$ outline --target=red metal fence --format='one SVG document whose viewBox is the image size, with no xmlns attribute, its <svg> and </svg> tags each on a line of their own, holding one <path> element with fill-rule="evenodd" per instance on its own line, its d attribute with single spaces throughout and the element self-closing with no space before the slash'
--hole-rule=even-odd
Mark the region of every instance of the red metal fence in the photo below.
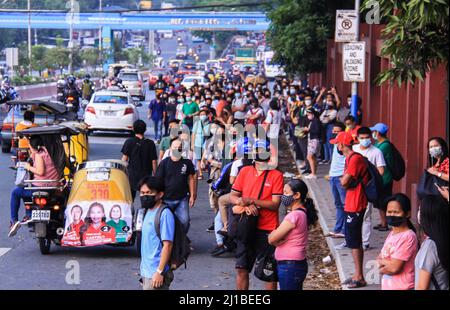
<svg viewBox="0 0 450 310">
<path fill-rule="evenodd" d="M 411 198 L 413 205 L 417 207 L 416 186 L 421 174 L 427 165 L 427 140 L 434 136 L 440 136 L 448 141 L 448 87 L 447 83 L 448 73 L 445 66 L 441 66 L 428 74 L 423 82 L 418 82 L 414 85 L 403 83 L 402 87 L 392 86 L 386 83 L 379 87 L 372 82 L 378 73 L 389 67 L 389 59 L 380 57 L 382 41 L 381 37 L 382 25 L 373 25 L 361 24 L 361 40 L 366 41 L 366 82 L 359 84 L 358 91 L 363 103 L 363 125 L 371 126 L 378 122 L 386 123 L 390 128 L 388 135 L 391 140 L 403 155 L 407 165 L 406 176 L 394 185 L 394 191 L 399 191 L 405 193 Z M 351 83 L 343 81 L 342 48 L 342 43 L 336 43 L 331 39 L 328 43 L 327 72 L 310 74 L 309 85 L 335 85 L 343 100 L 351 92 Z"/>
</svg>

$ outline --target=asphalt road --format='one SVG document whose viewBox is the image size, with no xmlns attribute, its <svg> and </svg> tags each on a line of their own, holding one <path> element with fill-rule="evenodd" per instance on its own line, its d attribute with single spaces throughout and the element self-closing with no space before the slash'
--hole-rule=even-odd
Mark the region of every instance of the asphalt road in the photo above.
<svg viewBox="0 0 450 310">
<path fill-rule="evenodd" d="M 90 248 L 63 248 L 52 245 L 51 255 L 41 255 L 37 243 L 24 226 L 14 238 L 7 238 L 9 223 L 9 207 L 10 193 L 13 188 L 14 173 L 8 168 L 11 164 L 9 155 L 0 154 L 0 264 L 0 289 L 51 289 L 74 290 L 83 289 L 126 290 L 140 289 L 138 278 L 140 260 L 136 253 L 135 247 L 117 247 L 105 246 Z M 209 206 L 206 181 L 201 181 L 199 188 L 199 197 L 196 205 L 191 211 L 191 229 L 189 235 L 193 243 L 194 250 L 188 261 L 187 270 L 183 267 L 175 272 L 175 279 L 171 289 L 218 289 L 229 290 L 235 288 L 234 275 L 234 260 L 231 256 L 219 258 L 212 258 L 207 251 L 215 245 L 214 235 L 205 231 L 211 224 L 214 215 Z M 126 137 L 120 134 L 106 133 L 99 133 L 90 138 L 90 149 L 91 159 L 120 158 L 120 150 Z M 162 55 L 167 59 L 173 57 L 175 52 L 176 41 L 162 39 L 161 43 Z M 208 56 L 208 45 L 204 44 L 201 59 L 206 60 Z M 79 283 L 73 283 L 75 268 L 79 266 Z M 260 281 L 252 281 L 251 288 L 256 289 L 263 288 Z M 141 119 L 146 117 L 146 104 L 140 108 Z M 150 124 L 149 129 L 146 134 L 149 138 L 153 138 L 153 131 Z M 146 102 L 154 96 L 154 92 L 148 92 Z M 22 206 L 19 216 L 23 217 L 24 211 Z"/>
</svg>

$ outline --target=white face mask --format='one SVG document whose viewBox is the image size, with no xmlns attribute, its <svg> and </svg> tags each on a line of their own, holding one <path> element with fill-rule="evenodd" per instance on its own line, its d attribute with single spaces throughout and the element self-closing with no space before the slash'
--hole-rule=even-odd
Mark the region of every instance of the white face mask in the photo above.
<svg viewBox="0 0 450 310">
<path fill-rule="evenodd" d="M 433 147 L 429 149 L 430 156 L 434 158 L 437 158 L 441 156 L 442 154 L 442 150 L 441 146 L 436 146 L 438 147 Z"/>
<path fill-rule="evenodd" d="M 308 106 L 310 106 L 312 104 L 312 100 L 305 100 L 305 104 Z"/>
</svg>

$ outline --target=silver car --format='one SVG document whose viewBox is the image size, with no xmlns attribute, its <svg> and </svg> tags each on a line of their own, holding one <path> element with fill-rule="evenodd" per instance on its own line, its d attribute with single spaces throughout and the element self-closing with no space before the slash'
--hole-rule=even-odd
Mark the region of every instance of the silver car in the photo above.
<svg viewBox="0 0 450 310">
<path fill-rule="evenodd" d="M 132 97 L 138 97 L 140 101 L 141 101 L 145 100 L 145 96 L 144 83 L 141 73 L 137 72 L 139 71 L 135 69 L 122 69 L 117 77 L 122 80 L 122 83 L 125 87 L 131 96 Z"/>
</svg>

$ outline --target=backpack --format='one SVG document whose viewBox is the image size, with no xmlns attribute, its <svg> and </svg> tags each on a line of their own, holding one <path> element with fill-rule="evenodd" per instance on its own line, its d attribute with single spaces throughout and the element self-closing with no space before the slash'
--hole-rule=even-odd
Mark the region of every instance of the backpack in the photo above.
<svg viewBox="0 0 450 310">
<path fill-rule="evenodd" d="M 355 152 L 350 156 L 349 161 L 352 156 L 356 154 L 362 157 L 366 163 L 367 169 L 366 174 L 361 177 L 357 180 L 357 183 L 361 183 L 363 187 L 367 200 L 375 205 L 380 205 L 383 198 L 382 194 L 383 190 L 383 180 L 378 170 L 367 158 L 360 154 Z M 363 178 L 369 173 L 369 181 L 364 185 Z"/>
<path fill-rule="evenodd" d="M 169 209 L 172 213 L 174 217 L 175 223 L 175 230 L 172 250 L 170 259 L 169 264 L 171 270 L 175 270 L 184 264 L 186 269 L 186 263 L 191 251 L 190 248 L 190 241 L 181 222 L 169 206 L 164 205 L 159 208 L 155 217 L 155 230 L 159 239 L 160 239 L 162 244 L 160 232 L 160 222 L 162 213 L 165 209 Z"/>
<path fill-rule="evenodd" d="M 391 172 L 392 176 L 395 181 L 399 181 L 405 176 L 405 172 L 406 168 L 405 162 L 401 154 L 397 148 L 396 149 L 395 145 L 390 142 L 387 142 L 390 144 L 392 152 L 392 166 L 388 164 L 388 168 Z"/>
</svg>

